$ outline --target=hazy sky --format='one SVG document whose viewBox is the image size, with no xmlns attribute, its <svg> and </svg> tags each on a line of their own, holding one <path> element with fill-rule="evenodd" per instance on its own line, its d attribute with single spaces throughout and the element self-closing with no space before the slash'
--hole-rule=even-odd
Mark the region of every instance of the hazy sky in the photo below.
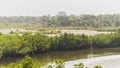
<svg viewBox="0 0 120 68">
<path fill-rule="evenodd" d="M 120 14 L 120 0 L 0 0 L 0 16 L 35 16 L 48 15 L 48 14 L 52 15 L 56 15 L 57 13 L 57 12 L 61 11 L 65 11 L 68 15 L 73 14 L 78 14 L 76 15 L 85 14 Z"/>
</svg>

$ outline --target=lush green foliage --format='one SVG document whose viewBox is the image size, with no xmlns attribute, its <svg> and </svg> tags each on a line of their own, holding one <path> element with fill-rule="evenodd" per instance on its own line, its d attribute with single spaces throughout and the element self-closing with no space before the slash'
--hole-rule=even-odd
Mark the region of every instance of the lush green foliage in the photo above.
<svg viewBox="0 0 120 68">
<path fill-rule="evenodd" d="M 27 33 L 23 34 L 22 36 L 16 35 L 0 35 L 0 54 L 4 56 L 15 56 L 20 55 L 33 54 L 35 52 L 39 52 L 37 53 L 48 51 L 50 48 L 50 38 L 48 36 L 44 35 L 38 33 L 34 35 Z"/>
<path fill-rule="evenodd" d="M 56 36 L 52 38 L 51 39 L 51 49 L 54 50 L 71 50 L 76 49 L 89 48 L 91 44 L 92 40 L 91 40 L 90 36 L 84 35 L 85 34 L 81 35 L 68 34 L 66 33 L 59 36 Z"/>
<path fill-rule="evenodd" d="M 22 66 L 23 64 L 22 68 L 32 68 L 33 66 L 33 60 L 28 56 L 27 55 L 23 61 L 22 62 Z"/>
<path fill-rule="evenodd" d="M 22 60 L 23 61 L 18 64 L 16 63 L 11 63 L 5 66 L 2 66 L 1 64 L 0 68 L 40 68 L 42 67 L 38 65 L 37 67 L 37 64 L 34 63 L 32 58 L 28 56 L 24 56 L 26 57 Z"/>
<path fill-rule="evenodd" d="M 92 47 L 93 48 L 102 48 L 115 47 L 119 47 L 120 41 L 119 43 L 120 39 L 120 30 L 115 33 L 109 34 L 101 34 L 93 36 L 89 36 L 82 34 L 84 35 L 78 35 L 70 34 L 64 33 L 66 34 L 62 34 L 59 36 L 49 37 L 49 36 L 38 33 L 34 34 L 34 35 L 30 33 L 26 33 L 21 36 L 17 34 L 9 35 L 11 34 L 7 35 L 0 35 L 0 56 L 17 56 L 29 54 L 40 53 L 48 51 L 63 50 L 67 50 L 84 49 L 88 49 Z"/>
</svg>

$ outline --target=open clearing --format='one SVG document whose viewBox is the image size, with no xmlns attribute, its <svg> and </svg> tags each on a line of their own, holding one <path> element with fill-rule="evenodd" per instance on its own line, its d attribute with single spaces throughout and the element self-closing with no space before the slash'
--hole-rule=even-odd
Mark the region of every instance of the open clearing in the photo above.
<svg viewBox="0 0 120 68">
<path fill-rule="evenodd" d="M 62 33 L 68 33 L 81 34 L 90 35 L 103 34 L 109 34 L 114 32 L 102 32 L 89 30 L 61 30 Z"/>
<path fill-rule="evenodd" d="M 114 32 L 102 32 L 90 30 L 60 30 L 61 32 L 61 34 L 66 33 L 80 34 L 90 35 L 103 34 L 109 34 Z M 13 28 L 9 29 L 7 28 L 5 29 L 0 29 L 0 32 L 4 34 L 8 34 L 12 31 L 13 32 L 19 31 L 20 32 L 41 32 L 36 30 L 32 30 L 18 29 Z M 47 34 L 50 36 L 55 36 L 60 34 Z"/>
</svg>

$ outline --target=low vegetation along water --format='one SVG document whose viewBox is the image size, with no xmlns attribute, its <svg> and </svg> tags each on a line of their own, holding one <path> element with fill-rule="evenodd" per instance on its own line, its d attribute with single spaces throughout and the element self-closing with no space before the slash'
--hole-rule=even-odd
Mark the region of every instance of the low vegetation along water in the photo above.
<svg viewBox="0 0 120 68">
<path fill-rule="evenodd" d="M 65 61 L 66 67 L 67 68 L 72 68 L 73 65 L 77 63 L 84 62 L 83 59 L 89 59 L 97 57 L 107 56 L 110 55 L 108 56 L 112 55 L 116 55 L 120 54 L 120 48 L 106 48 L 102 49 L 90 49 L 82 50 L 68 51 L 61 51 L 53 52 L 38 54 L 30 56 L 34 59 L 35 62 L 39 62 L 43 65 L 45 65 L 49 63 L 54 62 L 56 60 L 61 59 Z M 13 63 L 19 63 L 21 61 L 22 57 L 12 58 L 13 57 L 8 57 L 0 60 L 0 64 L 5 65 L 11 63 L 15 62 Z M 101 58 L 98 58 L 99 61 Z M 95 64 L 94 61 L 93 64 Z M 102 61 L 101 63 L 103 63 Z"/>
<path fill-rule="evenodd" d="M 117 32 L 109 34 L 100 34 L 92 36 L 81 34 L 83 35 L 77 34 L 78 35 L 72 34 L 67 34 L 69 33 L 62 34 L 58 36 L 51 37 L 51 36 L 44 35 L 40 33 L 33 34 L 29 33 L 25 33 L 21 36 L 20 36 L 17 34 L 9 35 L 11 34 L 6 35 L 2 34 L 0 34 L 0 50 L 1 64 L 6 64 L 11 63 L 10 59 L 13 62 L 18 62 L 22 59 L 19 58 L 19 56 L 31 55 L 36 62 L 36 63 L 39 62 L 43 65 L 45 65 L 51 62 L 53 62 L 58 59 L 61 59 L 66 61 L 72 61 L 81 59 L 90 58 L 94 57 L 99 56 L 113 55 L 119 53 L 119 48 L 118 50 L 114 49 L 103 49 L 105 48 L 120 47 L 120 30 L 117 31 Z M 77 51 L 71 51 L 73 50 L 79 50 Z M 16 58 L 10 58 L 12 57 L 18 57 Z M 73 63 L 68 66 L 75 64 Z M 27 62 L 26 60 L 25 62 Z M 16 60 L 18 61 L 15 61 Z"/>
</svg>

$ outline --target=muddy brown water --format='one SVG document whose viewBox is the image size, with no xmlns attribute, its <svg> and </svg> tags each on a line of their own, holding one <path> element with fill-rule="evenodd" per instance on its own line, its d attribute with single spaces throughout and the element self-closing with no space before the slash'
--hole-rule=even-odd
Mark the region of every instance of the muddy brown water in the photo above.
<svg viewBox="0 0 120 68">
<path fill-rule="evenodd" d="M 67 51 L 61 51 L 51 52 L 39 54 L 37 54 L 30 56 L 35 60 L 33 61 L 38 62 L 42 64 L 43 65 L 45 65 L 51 62 L 54 62 L 56 60 L 61 59 L 68 63 L 72 61 L 75 61 L 85 59 L 90 59 L 96 57 L 101 57 L 106 56 L 110 55 L 108 56 L 113 55 L 119 55 L 120 53 L 120 48 L 105 48 L 103 49 L 89 49 L 81 50 Z M 10 63 L 19 63 L 23 57 L 8 57 L 1 59 L 0 62 L 1 65 L 6 65 Z M 74 63 L 75 62 L 71 63 L 74 64 Z M 78 61 L 77 63 L 79 63 Z"/>
</svg>

